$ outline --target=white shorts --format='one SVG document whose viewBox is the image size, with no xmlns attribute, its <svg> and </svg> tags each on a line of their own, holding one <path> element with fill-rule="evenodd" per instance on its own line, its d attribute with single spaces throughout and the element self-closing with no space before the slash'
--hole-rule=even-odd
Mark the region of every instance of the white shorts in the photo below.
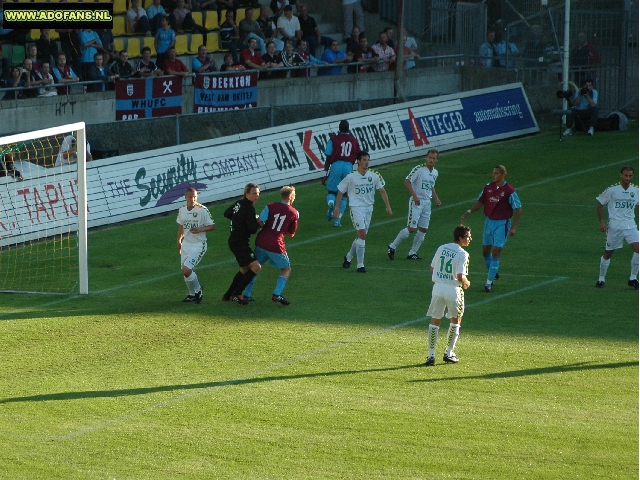
<svg viewBox="0 0 640 480">
<path fill-rule="evenodd" d="M 441 283 L 435 283 L 432 290 L 432 295 L 431 302 L 427 311 L 426 315 L 432 318 L 440 319 L 446 316 L 446 318 L 462 318 L 464 311 L 464 295 L 463 288 Z"/>
<path fill-rule="evenodd" d="M 622 248 L 623 246 L 623 241 L 626 240 L 630 244 L 639 242 L 639 234 L 638 229 L 634 228 L 628 229 L 609 229 L 607 233 L 606 243 L 605 246 L 605 250 L 610 251 Z"/>
<path fill-rule="evenodd" d="M 196 267 L 203 257 L 207 250 L 207 245 L 203 242 L 202 244 L 190 245 L 183 245 L 181 249 L 181 267 L 185 266 L 192 270 Z"/>
<path fill-rule="evenodd" d="M 407 226 L 414 229 L 419 228 L 428 229 L 431 215 L 431 203 L 430 199 L 420 199 L 420 205 L 416 205 L 413 200 L 413 197 L 410 197 L 409 202 Z"/>
<path fill-rule="evenodd" d="M 368 232 L 373 210 L 373 206 L 367 207 L 350 207 L 350 215 L 353 225 L 356 230 L 361 230 L 363 229 Z"/>
</svg>

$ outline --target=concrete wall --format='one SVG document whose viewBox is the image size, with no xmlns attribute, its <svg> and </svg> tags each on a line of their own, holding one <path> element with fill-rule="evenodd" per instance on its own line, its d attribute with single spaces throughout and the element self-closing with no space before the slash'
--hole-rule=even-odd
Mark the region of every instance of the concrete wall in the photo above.
<svg viewBox="0 0 640 480">
<path fill-rule="evenodd" d="M 285 79 L 261 81 L 258 88 L 258 101 L 260 106 L 279 106 L 314 105 L 358 100 L 385 99 L 394 97 L 393 72 L 371 74 L 312 77 L 308 80 L 304 78 Z M 5 134 L 36 130 L 58 125 L 83 121 L 90 125 L 114 122 L 115 116 L 115 91 L 86 94 L 18 100 L 0 101 L 0 134 Z M 424 69 L 419 71 L 411 72 L 405 81 L 405 89 L 408 96 L 428 96 L 458 92 L 460 87 L 459 76 L 451 69 Z M 193 102 L 194 88 L 190 85 L 192 80 L 188 79 L 183 89 L 183 113 L 187 114 L 193 112 Z"/>
</svg>

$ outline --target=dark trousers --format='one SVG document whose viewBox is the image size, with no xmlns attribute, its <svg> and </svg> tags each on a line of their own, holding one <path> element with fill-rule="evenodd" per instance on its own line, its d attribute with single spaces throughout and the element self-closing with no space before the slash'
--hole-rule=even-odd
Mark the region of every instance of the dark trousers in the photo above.
<svg viewBox="0 0 640 480">
<path fill-rule="evenodd" d="M 596 127 L 598 116 L 599 110 L 597 106 L 594 107 L 589 107 L 585 110 L 578 110 L 572 107 L 572 111 L 571 115 L 567 117 L 566 124 L 567 128 L 572 128 L 575 122 L 577 128 L 587 131 L 589 127 Z"/>
<path fill-rule="evenodd" d="M 138 33 L 145 34 L 147 31 L 151 31 L 150 22 L 149 23 L 149 18 L 145 15 L 140 18 L 136 24 L 134 28 L 134 33 Z"/>
</svg>

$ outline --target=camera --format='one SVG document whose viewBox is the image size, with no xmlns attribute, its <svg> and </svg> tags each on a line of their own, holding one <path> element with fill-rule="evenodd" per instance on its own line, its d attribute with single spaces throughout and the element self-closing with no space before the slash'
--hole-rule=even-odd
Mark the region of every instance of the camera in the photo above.
<svg viewBox="0 0 640 480">
<path fill-rule="evenodd" d="M 557 98 L 560 99 L 564 99 L 571 100 L 573 96 L 573 93 L 569 90 L 566 91 L 558 90 L 556 94 Z"/>
<path fill-rule="evenodd" d="M 589 90 L 585 87 L 584 87 L 580 89 L 580 95 L 584 95 L 583 96 L 588 94 L 589 92 Z"/>
</svg>

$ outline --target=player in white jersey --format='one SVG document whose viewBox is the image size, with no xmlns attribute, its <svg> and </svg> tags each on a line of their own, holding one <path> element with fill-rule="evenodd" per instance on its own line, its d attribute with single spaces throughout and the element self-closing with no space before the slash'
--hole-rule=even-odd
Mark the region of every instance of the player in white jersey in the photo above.
<svg viewBox="0 0 640 480">
<path fill-rule="evenodd" d="M 186 202 L 185 206 L 180 207 L 176 221 L 179 225 L 177 240 L 177 247 L 181 257 L 181 270 L 190 294 L 182 301 L 200 303 L 203 297 L 203 290 L 196 274 L 193 270 L 203 257 L 207 249 L 207 241 L 206 232 L 215 230 L 216 226 L 207 208 L 197 202 L 197 190 L 192 187 L 188 187 L 185 194 Z"/>
<path fill-rule="evenodd" d="M 406 187 L 410 194 L 407 226 L 400 231 L 392 243 L 388 245 L 388 256 L 393 261 L 397 249 L 401 242 L 417 230 L 412 247 L 408 253 L 407 259 L 414 260 L 421 260 L 418 251 L 424 240 L 430 222 L 431 212 L 431 203 L 432 197 L 436 206 L 440 206 L 441 202 L 435 190 L 435 183 L 438 177 L 438 172 L 434 167 L 440 157 L 437 149 L 431 149 L 427 152 L 425 164 L 414 167 L 404 181 Z"/>
<path fill-rule="evenodd" d="M 339 184 L 333 215 L 334 219 L 338 219 L 340 214 L 339 205 L 344 193 L 348 194 L 351 217 L 352 222 L 357 232 L 356 238 L 353 242 L 350 250 L 344 258 L 343 268 L 349 268 L 354 255 L 357 257 L 357 273 L 367 273 L 364 264 L 365 242 L 372 215 L 375 196 L 375 191 L 378 189 L 386 207 L 387 214 L 391 216 L 392 212 L 386 192 L 384 188 L 385 183 L 380 174 L 369 169 L 370 155 L 365 151 L 360 151 L 357 155 L 358 169 L 346 176 Z"/>
<path fill-rule="evenodd" d="M 431 262 L 432 281 L 434 282 L 431 301 L 426 315 L 432 317 L 428 330 L 428 354 L 425 366 L 435 366 L 435 349 L 442 317 L 446 315 L 451 319 L 447 336 L 448 345 L 444 353 L 443 361 L 447 363 L 458 363 L 459 360 L 454 352 L 455 345 L 459 336 L 459 331 L 464 309 L 464 294 L 463 289 L 468 289 L 471 283 L 467 280 L 469 261 L 469 255 L 462 247 L 468 246 L 472 238 L 470 228 L 461 224 L 453 232 L 454 242 L 442 245 L 437 250 Z"/>
<path fill-rule="evenodd" d="M 596 197 L 598 202 L 597 211 L 600 224 L 600 231 L 607 233 L 604 253 L 600 260 L 600 270 L 596 288 L 603 288 L 605 284 L 605 278 L 614 250 L 622 248 L 625 239 L 634 251 L 631 262 L 631 271 L 628 285 L 638 290 L 639 285 L 637 277 L 639 268 L 639 234 L 635 219 L 635 213 L 638 208 L 638 197 L 639 191 L 638 186 L 631 184 L 634 174 L 634 169 L 628 165 L 621 169 L 620 176 L 620 182 L 607 188 L 603 193 Z M 608 223 L 605 223 L 603 215 L 604 205 L 608 210 Z"/>
</svg>

